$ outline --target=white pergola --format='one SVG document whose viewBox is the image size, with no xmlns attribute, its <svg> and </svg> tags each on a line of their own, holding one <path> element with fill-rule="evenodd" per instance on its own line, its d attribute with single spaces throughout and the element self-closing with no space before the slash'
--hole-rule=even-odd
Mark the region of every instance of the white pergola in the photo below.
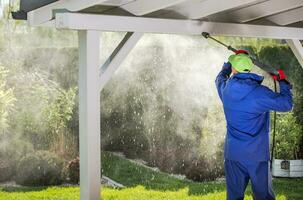
<svg viewBox="0 0 303 200">
<path fill-rule="evenodd" d="M 61 29 L 68 29 L 77 30 L 79 34 L 79 81 L 80 159 L 80 186 L 81 200 L 100 200 L 101 161 L 100 148 L 100 92 L 132 49 L 133 49 L 144 33 L 159 33 L 176 34 L 199 35 L 203 32 L 208 32 L 213 35 L 266 38 L 285 39 L 303 67 L 303 48 L 300 40 L 303 40 L 303 0 L 57 0 L 43 0 L 47 3 L 41 7 L 25 10 L 29 26 L 46 26 Z M 124 38 L 102 66 L 100 62 L 100 39 L 98 34 L 102 31 L 112 31 L 127 32 Z"/>
</svg>

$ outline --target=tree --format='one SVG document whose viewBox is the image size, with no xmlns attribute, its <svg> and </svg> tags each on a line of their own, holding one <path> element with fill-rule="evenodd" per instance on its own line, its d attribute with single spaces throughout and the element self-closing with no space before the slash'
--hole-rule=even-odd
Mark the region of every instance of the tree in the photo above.
<svg viewBox="0 0 303 200">
<path fill-rule="evenodd" d="M 277 119 L 276 139 L 275 156 L 276 158 L 285 159 L 298 159 L 298 156 L 300 141 L 302 138 L 303 127 L 299 124 L 298 125 L 297 120 L 293 112 L 289 112 L 291 113 L 281 114 Z"/>
<path fill-rule="evenodd" d="M 7 89 L 6 83 L 6 79 L 8 71 L 4 68 L 0 66 L 0 129 L 1 133 L 7 129 L 8 125 L 8 116 L 11 109 L 13 108 L 14 104 L 15 101 L 13 88 Z"/>
<path fill-rule="evenodd" d="M 62 156 L 66 156 L 67 152 L 66 150 L 67 136 L 72 137 L 72 135 L 68 135 L 69 132 L 67 127 L 68 123 L 72 118 L 73 113 L 73 109 L 75 104 L 76 88 L 72 88 L 67 91 L 63 89 L 58 89 L 58 95 L 54 101 L 50 105 L 45 108 L 44 113 L 44 118 L 46 125 L 48 128 L 48 136 L 52 142 L 52 147 L 54 151 L 58 153 L 58 155 Z M 74 153 L 74 152 L 69 149 L 70 153 Z M 75 155 L 70 155 L 73 156 Z"/>
</svg>

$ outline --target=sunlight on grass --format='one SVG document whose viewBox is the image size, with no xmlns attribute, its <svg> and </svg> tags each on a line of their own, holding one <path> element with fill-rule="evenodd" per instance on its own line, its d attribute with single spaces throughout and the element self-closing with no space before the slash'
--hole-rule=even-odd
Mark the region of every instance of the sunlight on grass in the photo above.
<svg viewBox="0 0 303 200">
<path fill-rule="evenodd" d="M 189 188 L 184 188 L 177 191 L 165 191 L 149 190 L 145 188 L 142 186 L 137 186 L 137 187 L 118 190 L 107 188 L 106 187 L 103 191 L 102 196 L 105 200 L 127 200 L 131 199 L 136 200 L 187 200 L 224 200 L 226 197 L 226 192 L 218 192 L 210 193 L 203 195 L 189 195 L 190 193 Z M 283 195 L 278 195 L 276 199 L 279 200 L 287 200 L 285 196 Z M 245 200 L 253 200 L 252 196 L 250 195 L 246 195 Z"/>
<path fill-rule="evenodd" d="M 103 188 L 102 195 L 102 200 L 224 200 L 226 195 L 225 191 L 221 192 L 221 191 L 210 193 L 202 195 L 190 195 L 190 190 L 188 187 L 175 191 L 169 191 L 149 190 L 142 186 L 137 186 L 131 188 L 121 189 Z M 24 189 L 22 190 L 14 189 L 10 191 L 9 189 L 0 189 L 0 200 L 79 200 L 79 187 L 52 187 L 45 189 L 40 190 L 38 189 Z M 283 195 L 278 195 L 276 200 L 287 200 L 287 198 Z M 253 200 L 252 195 L 247 195 L 245 200 Z"/>
</svg>

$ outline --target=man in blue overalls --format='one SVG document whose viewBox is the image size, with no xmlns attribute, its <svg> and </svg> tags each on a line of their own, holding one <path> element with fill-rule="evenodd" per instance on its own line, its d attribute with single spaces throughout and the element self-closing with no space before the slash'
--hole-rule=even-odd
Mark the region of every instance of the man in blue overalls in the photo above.
<svg viewBox="0 0 303 200">
<path fill-rule="evenodd" d="M 270 159 L 269 151 L 270 145 L 269 141 L 270 123 L 270 111 L 286 112 L 292 110 L 293 104 L 291 86 L 285 79 L 284 71 L 280 70 L 281 75 L 279 81 L 280 89 L 280 93 L 276 93 L 262 85 L 263 77 L 250 72 L 253 66 L 252 61 L 245 52 L 240 51 L 234 55 L 231 55 L 216 78 L 216 84 L 219 95 L 223 103 L 225 115 L 227 123 L 227 133 L 225 141 L 225 149 L 224 153 L 225 161 L 225 168 L 227 192 L 227 200 L 240 200 L 244 199 L 244 193 L 250 179 L 255 200 L 274 200 L 275 196 L 272 187 L 269 159 Z"/>
</svg>

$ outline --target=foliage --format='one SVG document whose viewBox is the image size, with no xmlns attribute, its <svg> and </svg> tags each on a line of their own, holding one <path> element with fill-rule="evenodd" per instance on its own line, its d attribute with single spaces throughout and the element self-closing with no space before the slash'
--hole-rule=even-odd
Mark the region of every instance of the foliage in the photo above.
<svg viewBox="0 0 303 200">
<path fill-rule="evenodd" d="M 207 58 L 189 64 L 184 61 L 200 55 L 202 47 L 205 48 L 205 43 L 199 38 L 186 37 L 186 42 L 178 41 L 172 43 L 184 45 L 186 48 L 178 48 L 178 54 L 172 55 L 173 59 L 182 58 L 178 63 L 168 61 L 168 56 L 175 53 L 166 49 L 173 47 L 153 41 L 152 48 L 145 48 L 142 55 L 136 52 L 136 56 L 145 58 L 124 62 L 132 65 L 131 69 L 135 72 L 130 75 L 118 72 L 102 91 L 101 121 L 102 149 L 116 151 L 122 151 L 127 157 L 144 159 L 152 166 L 157 167 L 166 172 L 185 174 L 194 180 L 213 179 L 222 174 L 222 152 L 223 146 L 219 142 L 225 132 L 225 126 L 221 107 L 197 106 L 192 109 L 188 109 L 187 105 L 196 101 L 192 99 L 188 102 L 179 104 L 183 96 L 196 93 L 192 88 L 203 90 L 210 86 L 203 87 L 192 79 L 188 82 L 195 83 L 184 88 L 177 85 L 178 81 L 187 86 L 186 73 L 189 67 L 196 65 L 201 66 L 201 62 Z M 78 79 L 77 33 L 72 31 L 58 31 L 46 28 L 34 28 L 28 29 L 25 23 L 8 20 L 2 20 L 0 24 L 1 31 L 0 36 L 0 64 L 10 69 L 5 88 L 14 88 L 13 95 L 17 100 L 15 104 L 11 103 L 13 110 L 7 121 L 8 133 L 15 136 L 4 138 L 10 147 L 19 146 L 17 141 L 23 140 L 24 142 L 18 151 L 0 149 L 0 152 L 4 152 L 7 158 L 15 153 L 20 157 L 30 151 L 37 150 L 51 150 L 67 160 L 78 156 L 78 111 L 75 85 Z M 260 39 L 226 38 L 229 44 L 236 45 L 240 44 L 252 52 L 257 53 L 262 60 L 287 70 L 290 80 L 295 83 L 294 88 L 296 105 L 293 112 L 298 124 L 302 125 L 303 119 L 302 76 L 302 70 L 291 52 L 282 41 Z M 102 52 L 110 53 L 110 47 L 118 44 L 121 34 L 102 34 L 103 43 Z M 186 51 L 188 41 L 192 41 L 197 49 Z M 191 91 L 187 93 L 183 92 L 178 95 L 169 96 L 170 90 L 175 92 L 180 90 Z M 206 47 L 205 51 L 213 51 L 212 55 L 221 55 L 217 49 L 210 49 Z M 212 75 L 204 69 L 194 72 L 207 74 L 207 80 Z M 17 158 L 13 161 L 7 160 L 13 171 Z M 181 79 L 173 80 L 176 72 L 181 74 Z M 173 108 L 172 101 L 177 101 L 178 105 Z M 181 65 L 184 70 L 178 71 L 177 65 Z M 168 66 L 173 66 L 172 71 L 166 71 Z M 31 146 L 25 151 L 21 150 L 27 146 Z M 204 95 L 195 95 L 202 99 Z M 171 90 L 175 85 L 178 90 Z M 120 70 L 126 67 L 121 66 Z"/>
<path fill-rule="evenodd" d="M 63 169 L 63 173 L 64 179 L 68 182 L 73 184 L 77 184 L 79 183 L 80 175 L 80 168 L 79 157 L 76 158 L 70 161 L 69 162 L 65 168 Z"/>
<path fill-rule="evenodd" d="M 50 141 L 45 137 L 46 129 L 47 128 L 43 123 L 43 111 L 53 100 L 57 95 L 56 91 L 58 86 L 57 84 L 49 80 L 46 75 L 38 72 L 27 72 L 23 71 L 16 74 L 12 77 L 10 81 L 15 85 L 15 95 L 18 100 L 15 106 L 14 112 L 12 114 L 11 119 L 11 123 L 10 132 L 14 133 L 24 140 L 25 140 L 33 144 L 34 148 L 40 150 L 44 150 L 48 148 Z"/>
<path fill-rule="evenodd" d="M 62 180 L 61 179 L 62 164 L 63 164 L 62 160 L 54 154 L 47 151 L 38 151 L 34 153 L 24 156 L 20 161 L 17 167 L 17 171 L 16 182 L 19 184 L 27 186 L 41 186 L 56 185 L 61 184 Z"/>
<path fill-rule="evenodd" d="M 51 103 L 45 108 L 43 118 L 47 127 L 49 140 L 53 142 L 53 149 L 61 156 L 66 156 L 67 152 L 71 153 L 70 149 L 65 149 L 67 148 L 66 143 L 67 138 L 68 140 L 69 131 L 67 127 L 69 121 L 71 120 L 75 104 L 76 88 L 72 88 L 66 91 L 63 89 L 58 89 L 58 94 L 52 103 Z"/>
<path fill-rule="evenodd" d="M 8 116 L 9 112 L 13 107 L 15 101 L 14 92 L 12 88 L 8 89 L 6 87 L 6 79 L 8 72 L 4 67 L 0 66 L 0 134 L 7 129 L 8 125 Z"/>
<path fill-rule="evenodd" d="M 297 154 L 299 149 L 299 145 L 302 138 L 303 133 L 303 127 L 297 123 L 297 120 L 293 113 L 285 113 L 287 114 L 282 114 L 277 118 L 276 137 L 276 146 L 275 157 L 279 159 L 298 159 L 298 155 Z"/>
<path fill-rule="evenodd" d="M 268 46 L 262 48 L 258 54 L 260 59 L 264 62 L 271 65 L 277 69 L 283 69 L 285 72 L 289 80 L 293 86 L 294 102 L 293 116 L 296 120 L 288 123 L 297 123 L 298 126 L 303 127 L 303 106 L 302 108 L 303 102 L 303 71 L 301 66 L 292 52 L 287 46 Z M 296 146 L 299 141 L 299 148 L 295 147 L 296 152 L 289 152 L 285 155 L 279 155 L 284 156 L 291 158 L 296 158 L 303 159 L 303 130 L 293 134 L 301 134 L 296 137 L 298 140 L 295 144 Z M 293 143 L 286 142 L 290 140 L 287 138 L 284 138 L 285 142 L 280 141 L 281 143 L 279 147 L 277 144 L 277 152 L 281 152 L 285 150 L 285 146 L 284 145 Z M 289 121 L 290 116 L 288 115 L 282 115 L 278 118 L 282 118 L 285 116 Z M 287 137 L 288 133 L 286 133 L 282 130 L 280 130 L 281 133 L 285 133 L 285 137 Z M 276 129 L 283 129 L 283 127 L 279 126 L 281 127 Z M 281 141 L 284 136 L 281 135 Z M 279 149 L 281 146 L 282 150 Z M 297 126 L 293 127 L 296 128 Z"/>
<path fill-rule="evenodd" d="M 6 160 L 4 160 L 0 159 L 0 182 L 2 182 L 9 181 L 12 176 L 14 172 L 15 171 L 11 170 L 11 164 Z"/>
<path fill-rule="evenodd" d="M 20 159 L 25 155 L 29 154 L 33 152 L 33 145 L 23 140 L 21 140 L 17 138 L 13 138 L 8 141 L 10 142 L 6 142 L 8 135 L 3 135 L 1 136 L 0 137 L 0 182 L 3 181 L 7 181 L 11 180 L 16 173 L 16 166 Z"/>
</svg>

